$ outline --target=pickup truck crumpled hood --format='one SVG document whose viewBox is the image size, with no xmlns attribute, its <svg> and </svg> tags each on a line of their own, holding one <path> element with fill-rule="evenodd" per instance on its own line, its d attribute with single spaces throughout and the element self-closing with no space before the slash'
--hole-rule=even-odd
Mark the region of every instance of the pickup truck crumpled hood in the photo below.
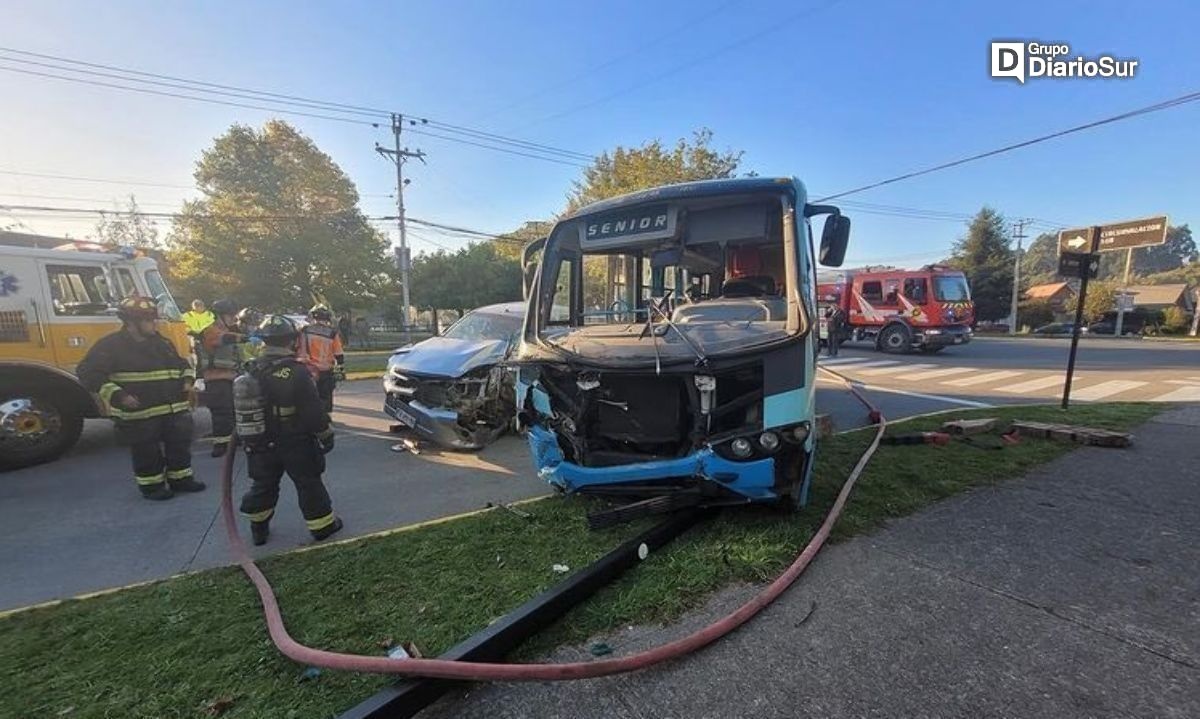
<svg viewBox="0 0 1200 719">
<path fill-rule="evenodd" d="M 440 337 L 432 337 L 413 346 L 396 350 L 389 361 L 389 370 L 394 369 L 406 374 L 441 377 L 452 379 L 457 378 L 475 369 L 496 364 L 504 358 L 509 344 L 504 340 L 485 340 L 471 341 Z"/>
</svg>

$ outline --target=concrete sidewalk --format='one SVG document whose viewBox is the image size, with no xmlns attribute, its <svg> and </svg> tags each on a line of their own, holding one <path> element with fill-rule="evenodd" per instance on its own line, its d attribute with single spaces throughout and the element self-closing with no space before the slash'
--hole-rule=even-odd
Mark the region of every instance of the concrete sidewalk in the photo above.
<svg viewBox="0 0 1200 719">
<path fill-rule="evenodd" d="M 427 713 L 439 717 L 714 717 L 1200 717 L 1200 406 L 1171 410 L 1138 430 L 1135 446 L 1127 450 L 1085 448 L 1043 467 L 1027 477 L 944 501 L 871 535 L 829 548 L 785 596 L 744 628 L 698 654 L 661 668 L 614 678 L 552 684 L 479 685 L 446 698 Z M 680 636 L 731 610 L 754 590 L 743 586 L 721 593 L 704 609 L 671 628 L 634 628 L 604 639 L 623 655 Z M 555 660 L 589 660 L 585 647 L 559 650 Z"/>
</svg>

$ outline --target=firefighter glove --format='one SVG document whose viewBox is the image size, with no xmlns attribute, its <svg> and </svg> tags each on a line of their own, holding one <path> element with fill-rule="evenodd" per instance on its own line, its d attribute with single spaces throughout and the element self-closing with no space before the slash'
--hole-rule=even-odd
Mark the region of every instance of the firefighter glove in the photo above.
<svg viewBox="0 0 1200 719">
<path fill-rule="evenodd" d="M 333 430 L 329 429 L 317 436 L 317 442 L 322 454 L 328 454 L 334 449 L 335 443 L 335 436 Z"/>
</svg>

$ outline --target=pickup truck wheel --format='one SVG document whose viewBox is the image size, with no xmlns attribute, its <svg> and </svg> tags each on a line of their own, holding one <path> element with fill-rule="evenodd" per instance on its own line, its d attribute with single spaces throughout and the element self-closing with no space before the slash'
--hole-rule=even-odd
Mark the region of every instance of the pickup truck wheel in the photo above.
<svg viewBox="0 0 1200 719">
<path fill-rule="evenodd" d="M 53 399 L 47 394 L 13 388 L 2 388 L 0 392 L 0 469 L 11 470 L 52 461 L 68 451 L 77 441 L 82 431 L 83 417 L 73 408 Z"/>
<path fill-rule="evenodd" d="M 888 353 L 906 353 L 910 350 L 911 344 L 911 334 L 907 328 L 901 324 L 893 324 L 884 328 L 879 335 L 878 345 L 881 350 Z"/>
</svg>

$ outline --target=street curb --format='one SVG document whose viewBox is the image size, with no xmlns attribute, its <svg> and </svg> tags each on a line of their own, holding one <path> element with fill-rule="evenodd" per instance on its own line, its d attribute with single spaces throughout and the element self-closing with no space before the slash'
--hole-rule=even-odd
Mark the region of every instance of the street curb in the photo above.
<svg viewBox="0 0 1200 719">
<path fill-rule="evenodd" d="M 382 370 L 367 370 L 363 371 L 345 372 L 345 378 L 347 381 L 369 379 L 382 379 L 386 371 Z"/>
</svg>

